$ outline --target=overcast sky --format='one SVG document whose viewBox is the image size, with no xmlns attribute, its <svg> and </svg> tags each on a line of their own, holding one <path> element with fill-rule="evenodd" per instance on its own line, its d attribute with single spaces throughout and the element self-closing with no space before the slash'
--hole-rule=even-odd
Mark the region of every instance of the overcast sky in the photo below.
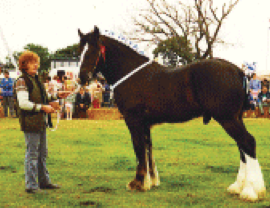
<svg viewBox="0 0 270 208">
<path fill-rule="evenodd" d="M 98 26 L 102 29 L 108 29 L 117 32 L 131 27 L 131 22 L 127 21 L 136 9 L 146 6 L 145 0 L 78 0 L 74 1 L 58 0 L 0 0 L 0 24 L 9 46 L 14 51 L 21 51 L 26 44 L 31 43 L 38 44 L 49 48 L 50 52 L 78 42 L 79 40 L 77 30 L 79 28 L 86 33 L 93 29 L 94 25 Z M 214 52 L 214 56 L 226 59 L 240 66 L 244 61 L 251 62 L 258 62 L 258 73 L 270 73 L 270 59 L 268 62 L 268 70 L 266 69 L 268 41 L 269 36 L 270 18 L 270 0 L 241 0 L 230 15 L 221 31 L 222 38 L 227 42 L 233 44 L 233 46 L 218 47 Z M 0 61 L 5 62 L 4 57 L 8 54 L 1 39 L 0 38 Z"/>
</svg>

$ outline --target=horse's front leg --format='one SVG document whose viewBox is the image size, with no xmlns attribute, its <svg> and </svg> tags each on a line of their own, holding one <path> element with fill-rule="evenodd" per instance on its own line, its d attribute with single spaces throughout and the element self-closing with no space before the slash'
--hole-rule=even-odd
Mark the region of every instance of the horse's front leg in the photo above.
<svg viewBox="0 0 270 208">
<path fill-rule="evenodd" d="M 127 184 L 127 188 L 130 190 L 136 190 L 145 191 L 150 189 L 152 184 L 151 179 L 149 172 L 149 161 L 148 154 L 145 131 L 143 122 L 139 119 L 135 119 L 134 117 L 131 119 L 126 118 L 126 123 L 130 131 L 133 143 L 134 149 L 137 159 L 138 163 L 136 171 L 136 177 L 132 181 Z"/>
</svg>

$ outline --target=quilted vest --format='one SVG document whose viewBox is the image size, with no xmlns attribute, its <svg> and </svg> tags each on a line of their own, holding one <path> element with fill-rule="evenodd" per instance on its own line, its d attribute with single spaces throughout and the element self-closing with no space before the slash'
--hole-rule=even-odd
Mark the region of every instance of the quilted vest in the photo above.
<svg viewBox="0 0 270 208">
<path fill-rule="evenodd" d="M 18 115 L 21 128 L 22 131 L 27 132 L 41 132 L 45 130 L 46 126 L 45 113 L 41 111 L 39 112 L 24 110 L 19 108 L 15 86 L 14 89 L 14 93 L 15 103 L 17 110 Z M 34 103 L 37 104 L 47 104 L 48 100 L 44 85 L 36 74 L 34 77 L 29 75 L 27 73 L 23 73 L 19 78 L 23 78 L 25 81 L 29 94 L 29 100 Z"/>
</svg>

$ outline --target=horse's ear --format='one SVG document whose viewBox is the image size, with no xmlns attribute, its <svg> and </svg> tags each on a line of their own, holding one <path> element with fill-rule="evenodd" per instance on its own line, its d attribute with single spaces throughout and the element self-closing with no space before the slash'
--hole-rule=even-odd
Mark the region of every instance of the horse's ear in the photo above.
<svg viewBox="0 0 270 208">
<path fill-rule="evenodd" d="M 84 36 L 80 29 L 78 29 L 78 33 L 81 39 L 83 36 Z"/>
<path fill-rule="evenodd" d="M 99 29 L 96 25 L 94 28 L 94 33 L 93 31 L 94 36 L 98 42 L 100 34 Z"/>
</svg>

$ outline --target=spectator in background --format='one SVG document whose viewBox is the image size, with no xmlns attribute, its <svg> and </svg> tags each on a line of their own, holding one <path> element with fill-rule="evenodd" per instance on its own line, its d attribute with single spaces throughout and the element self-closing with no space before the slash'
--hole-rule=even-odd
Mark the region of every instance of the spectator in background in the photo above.
<svg viewBox="0 0 270 208">
<path fill-rule="evenodd" d="M 103 100 L 102 107 L 110 107 L 110 87 L 107 82 L 106 79 L 103 86 Z"/>
<path fill-rule="evenodd" d="M 258 99 L 258 95 L 261 91 L 261 82 L 258 78 L 257 80 L 257 77 L 255 72 L 252 76 L 252 79 L 250 80 L 249 87 L 251 94 L 254 100 L 257 100 Z"/>
<path fill-rule="evenodd" d="M 97 78 L 95 78 L 93 83 L 91 83 L 90 88 L 91 100 L 94 108 L 99 108 L 101 107 L 102 99 L 102 90 L 103 92 L 102 86 L 100 82 L 99 83 Z"/>
<path fill-rule="evenodd" d="M 65 89 L 65 85 L 67 78 L 67 76 L 62 76 L 60 81 L 60 78 L 59 81 L 58 85 L 59 83 L 59 89 L 64 90 Z"/>
<path fill-rule="evenodd" d="M 49 90 L 50 94 L 54 95 L 55 94 L 57 93 L 58 89 L 58 83 L 57 79 L 58 81 L 58 77 L 56 74 L 53 79 L 53 81 L 52 79 L 49 83 Z"/>
<path fill-rule="evenodd" d="M 90 93 L 90 88 L 89 81 L 87 81 L 84 86 L 85 91 L 89 93 Z"/>
<path fill-rule="evenodd" d="M 259 107 L 261 114 L 264 114 L 264 110 L 263 107 L 270 107 L 270 98 L 270 94 L 266 86 L 263 86 L 262 88 L 262 92 L 259 93 L 258 97 L 258 101 Z M 269 115 L 270 113 L 270 108 L 269 109 Z"/>
<path fill-rule="evenodd" d="M 68 120 L 72 120 L 73 106 L 74 101 L 75 103 L 75 96 L 74 94 L 70 94 L 65 100 L 65 104 L 66 118 Z M 71 77 L 65 77 L 64 90 L 70 92 L 72 92 L 75 88 L 75 82 L 74 82 L 69 78 Z"/>
<path fill-rule="evenodd" d="M 50 89 L 50 84 L 51 78 L 49 77 L 47 77 L 44 84 L 45 88 L 47 93 L 49 93 Z"/>
<path fill-rule="evenodd" d="M 9 78 L 9 72 L 7 71 L 5 71 L 4 74 L 5 77 L 3 79 L 1 83 L 2 93 L 3 98 L 3 102 L 5 117 L 8 117 L 8 109 L 11 117 L 15 117 L 14 114 L 14 108 L 13 91 L 13 82 L 11 78 Z"/>
<path fill-rule="evenodd" d="M 51 78 L 49 77 L 47 77 L 44 84 L 47 95 L 49 92 L 51 95 L 52 90 L 50 88 L 50 84 Z M 46 125 L 48 126 L 46 127 L 53 128 L 52 120 L 51 115 L 51 113 L 48 113 L 47 115 L 48 121 Z"/>
<path fill-rule="evenodd" d="M 2 93 L 1 82 L 0 84 L 0 107 L 2 106 L 2 102 L 3 96 L 2 98 Z M 2 78 L 2 67 L 0 64 L 0 78 Z"/>
<path fill-rule="evenodd" d="M 269 91 L 269 82 L 265 77 L 264 79 L 261 83 L 261 88 L 262 90 L 264 86 L 266 86 L 268 91 Z"/>
<path fill-rule="evenodd" d="M 82 87 L 81 86 L 79 94 L 78 92 L 76 96 L 75 107 L 75 111 L 76 117 L 86 117 L 86 112 L 90 106 L 91 102 L 91 99 L 89 93 L 85 92 L 85 89 Z M 84 116 L 81 116 L 82 115 Z"/>
<path fill-rule="evenodd" d="M 255 102 L 250 92 L 250 91 L 249 89 L 248 95 L 248 99 L 250 106 L 251 107 L 247 110 L 252 109 L 250 110 L 255 110 Z"/>
</svg>

